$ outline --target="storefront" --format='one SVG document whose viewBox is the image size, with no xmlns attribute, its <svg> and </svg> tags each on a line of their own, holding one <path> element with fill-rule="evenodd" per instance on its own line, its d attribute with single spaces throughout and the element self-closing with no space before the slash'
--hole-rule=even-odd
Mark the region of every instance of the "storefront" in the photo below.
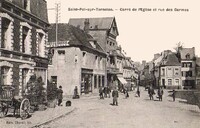
<svg viewBox="0 0 200 128">
<path fill-rule="evenodd" d="M 82 69 L 81 74 L 81 95 L 82 93 L 89 94 L 87 93 L 92 92 L 92 81 L 93 73 L 92 75 L 93 71 L 92 69 Z"/>
</svg>

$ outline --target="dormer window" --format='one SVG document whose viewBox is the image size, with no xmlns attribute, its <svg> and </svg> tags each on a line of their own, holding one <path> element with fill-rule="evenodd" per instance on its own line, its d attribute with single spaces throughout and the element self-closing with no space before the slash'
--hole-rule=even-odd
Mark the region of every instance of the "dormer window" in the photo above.
<svg viewBox="0 0 200 128">
<path fill-rule="evenodd" d="M 30 11 L 30 0 L 24 0 L 23 6 L 25 10 Z"/>
<path fill-rule="evenodd" d="M 186 59 L 190 59 L 190 55 L 189 52 L 186 56 Z"/>
</svg>

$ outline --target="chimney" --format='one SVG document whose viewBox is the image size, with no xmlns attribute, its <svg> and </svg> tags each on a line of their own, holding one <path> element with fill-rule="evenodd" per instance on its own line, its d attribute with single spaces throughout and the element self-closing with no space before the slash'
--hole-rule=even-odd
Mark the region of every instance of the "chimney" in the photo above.
<svg viewBox="0 0 200 128">
<path fill-rule="evenodd" d="M 89 19 L 85 19 L 84 24 L 84 30 L 87 34 L 89 31 L 89 25 L 90 27 Z"/>
<path fill-rule="evenodd" d="M 158 53 L 156 54 L 154 54 L 154 60 L 158 59 L 160 56 L 160 54 Z"/>
</svg>

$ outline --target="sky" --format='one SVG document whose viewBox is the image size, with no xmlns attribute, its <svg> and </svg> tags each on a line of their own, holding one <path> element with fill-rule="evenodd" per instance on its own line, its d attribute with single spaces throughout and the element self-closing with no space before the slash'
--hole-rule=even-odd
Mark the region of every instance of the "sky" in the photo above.
<svg viewBox="0 0 200 128">
<path fill-rule="evenodd" d="M 47 0 L 49 23 L 55 23 L 55 10 L 52 8 L 55 8 L 55 3 L 61 3 L 60 12 L 59 10 L 60 15 L 59 22 L 62 23 L 68 23 L 69 18 L 111 17 L 115 17 L 116 19 L 119 35 L 117 38 L 118 45 L 121 45 L 123 50 L 126 52 L 126 56 L 130 56 L 133 61 L 139 61 L 146 60 L 147 62 L 153 59 L 154 54 L 160 53 L 164 50 L 173 50 L 176 45 L 180 42 L 182 43 L 184 47 L 190 48 L 191 47 L 195 47 L 195 52 L 197 56 L 200 56 L 200 7 L 199 9 L 200 1 L 198 0 L 134 0 L 125 0 L 121 1 L 117 0 Z M 69 11 L 69 8 L 106 8 L 110 8 L 114 11 L 96 11 L 98 10 L 90 11 Z M 140 11 L 139 8 L 144 8 L 144 10 L 150 10 L 148 11 Z M 173 11 L 167 11 L 167 9 L 171 9 Z M 134 8 L 136 11 L 131 10 Z"/>
</svg>

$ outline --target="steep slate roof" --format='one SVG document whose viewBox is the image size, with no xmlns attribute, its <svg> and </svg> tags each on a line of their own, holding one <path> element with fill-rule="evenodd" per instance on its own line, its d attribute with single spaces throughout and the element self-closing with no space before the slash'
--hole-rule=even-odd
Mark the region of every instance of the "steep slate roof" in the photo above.
<svg viewBox="0 0 200 128">
<path fill-rule="evenodd" d="M 68 23 L 71 25 L 76 26 L 74 27 L 78 27 L 83 30 L 84 28 L 84 23 L 85 19 L 89 19 L 90 26 L 90 30 L 95 29 L 103 29 L 108 30 L 110 29 L 112 25 L 115 20 L 115 17 L 101 17 L 99 18 L 70 18 Z M 97 28 L 95 27 L 96 25 L 97 27 Z M 117 32 L 118 34 L 118 29 Z"/>
<path fill-rule="evenodd" d="M 181 60 L 182 59 L 186 59 L 186 55 L 189 54 L 190 54 L 190 58 L 193 59 L 195 56 L 195 48 L 194 47 L 192 48 L 184 48 L 180 49 Z"/>
<path fill-rule="evenodd" d="M 181 66 L 181 64 L 178 59 L 174 53 L 169 53 L 167 56 L 166 60 L 165 60 L 163 65 L 168 66 Z"/>
<path fill-rule="evenodd" d="M 65 42 L 69 41 L 69 45 L 76 46 L 84 46 L 91 49 L 94 49 L 100 52 L 104 52 L 102 48 L 100 47 L 98 43 L 96 43 L 96 49 L 92 47 L 92 46 L 89 42 L 89 40 L 93 40 L 93 37 L 90 35 L 86 33 L 82 30 L 71 25 L 64 23 L 59 23 L 58 26 L 58 35 L 57 40 L 58 38 L 58 45 L 60 41 L 61 42 Z M 56 24 L 51 24 L 50 28 L 48 32 L 48 42 L 56 42 Z"/>
</svg>

